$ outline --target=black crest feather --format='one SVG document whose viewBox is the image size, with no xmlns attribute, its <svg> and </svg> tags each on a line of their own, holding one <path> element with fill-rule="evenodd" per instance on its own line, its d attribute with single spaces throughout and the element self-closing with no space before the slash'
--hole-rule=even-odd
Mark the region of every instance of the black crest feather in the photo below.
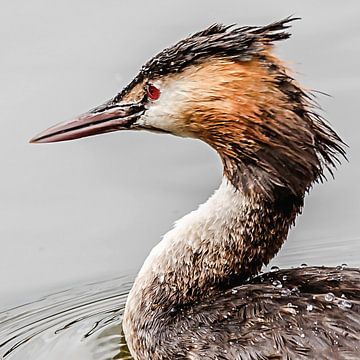
<svg viewBox="0 0 360 360">
<path fill-rule="evenodd" d="M 254 55 L 256 55 L 263 46 L 268 45 L 275 41 L 283 40 L 289 38 L 290 34 L 287 30 L 292 22 L 299 19 L 295 17 L 289 17 L 262 27 L 254 26 L 249 26 L 237 27 L 233 25 L 228 25 L 214 24 L 203 30 L 195 33 L 173 45 L 165 49 L 156 55 L 145 64 L 132 82 L 119 94 L 119 98 L 132 89 L 136 84 L 140 82 L 145 78 L 154 78 L 172 73 L 179 72 L 191 65 L 195 65 L 213 58 L 228 58 L 238 61 L 250 61 Z"/>
</svg>

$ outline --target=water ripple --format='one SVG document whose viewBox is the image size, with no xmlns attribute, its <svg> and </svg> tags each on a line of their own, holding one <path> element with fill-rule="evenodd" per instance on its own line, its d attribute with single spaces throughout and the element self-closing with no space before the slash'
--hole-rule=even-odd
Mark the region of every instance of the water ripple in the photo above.
<svg viewBox="0 0 360 360">
<path fill-rule="evenodd" d="M 48 359 L 101 360 L 130 359 L 129 353 L 126 346 L 121 326 L 121 321 L 127 295 L 132 283 L 132 277 L 122 277 L 115 279 L 89 284 L 84 286 L 55 293 L 30 303 L 0 312 L 0 359 L 7 360 L 18 360 L 22 359 L 35 360 Z"/>
</svg>

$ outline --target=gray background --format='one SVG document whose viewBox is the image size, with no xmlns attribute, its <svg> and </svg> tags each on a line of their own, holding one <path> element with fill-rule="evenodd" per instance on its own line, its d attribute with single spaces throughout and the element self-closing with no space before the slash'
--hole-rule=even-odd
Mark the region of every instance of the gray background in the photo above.
<svg viewBox="0 0 360 360">
<path fill-rule="evenodd" d="M 336 174 L 336 180 L 315 187 L 307 201 L 305 211 L 275 263 L 284 266 L 307 264 L 360 264 L 359 199 L 360 146 L 358 131 L 360 29 L 358 1 L 273 1 L 175 1 L 65 0 L 53 2 L 43 0 L 2 2 L 0 14 L 0 122 L 1 170 L 0 207 L 0 305 L 19 303 L 62 287 L 136 271 L 150 250 L 175 219 L 193 209 L 213 192 L 221 178 L 221 166 L 216 154 L 204 144 L 196 141 L 143 133 L 115 133 L 73 142 L 49 145 L 28 145 L 28 139 L 44 128 L 77 115 L 113 96 L 134 76 L 141 65 L 156 52 L 189 34 L 215 22 L 245 24 L 265 24 L 292 14 L 304 18 L 293 26 L 291 39 L 278 45 L 276 52 L 296 69 L 298 78 L 309 88 L 330 93 L 332 97 L 320 96 L 319 101 L 325 109 L 325 115 L 350 146 L 348 163 L 344 163 Z"/>
</svg>

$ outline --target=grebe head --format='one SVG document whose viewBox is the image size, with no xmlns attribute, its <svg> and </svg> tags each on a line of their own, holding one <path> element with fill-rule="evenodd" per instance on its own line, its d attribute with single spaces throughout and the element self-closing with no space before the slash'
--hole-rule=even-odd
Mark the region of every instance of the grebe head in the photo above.
<svg viewBox="0 0 360 360">
<path fill-rule="evenodd" d="M 201 139 L 214 148 L 222 158 L 225 174 L 234 186 L 251 195 L 259 195 L 272 199 L 285 190 L 286 194 L 302 198 L 313 182 L 323 177 L 323 169 L 335 166 L 338 154 L 344 155 L 341 140 L 316 113 L 309 94 L 302 89 L 290 75 L 285 65 L 272 54 L 272 42 L 290 37 L 286 30 L 293 17 L 262 27 L 239 27 L 214 25 L 183 40 L 161 52 L 144 65 L 133 81 L 111 100 L 74 120 L 48 129 L 30 141 L 38 143 L 61 141 L 112 131 L 128 129 L 170 133 L 175 135 Z"/>
</svg>

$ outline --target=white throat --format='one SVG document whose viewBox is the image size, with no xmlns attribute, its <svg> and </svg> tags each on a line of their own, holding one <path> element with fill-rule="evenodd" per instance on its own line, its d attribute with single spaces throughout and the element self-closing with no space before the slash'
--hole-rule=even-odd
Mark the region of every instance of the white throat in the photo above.
<svg viewBox="0 0 360 360">
<path fill-rule="evenodd" d="M 148 318 L 153 316 L 153 306 L 164 299 L 164 295 L 159 294 L 159 289 L 166 289 L 167 295 L 175 294 L 179 295 L 179 302 L 184 301 L 187 289 L 204 287 L 214 275 L 220 273 L 222 269 L 229 268 L 229 257 L 237 256 L 233 252 L 228 254 L 227 250 L 232 248 L 241 249 L 241 240 L 242 219 L 248 207 L 247 200 L 240 191 L 236 190 L 225 177 L 220 186 L 210 198 L 196 210 L 188 214 L 176 222 L 174 228 L 164 235 L 160 243 L 154 247 L 142 267 L 129 294 L 124 315 L 123 326 L 129 347 L 132 348 L 132 340 L 139 336 L 140 317 Z M 201 259 L 201 263 L 197 264 L 196 259 Z"/>
<path fill-rule="evenodd" d="M 198 209 L 191 212 L 180 219 L 176 222 L 174 228 L 165 234 L 162 240 L 154 247 L 144 263 L 139 273 L 139 278 L 151 274 L 165 280 L 166 272 L 166 266 L 174 265 L 180 261 L 184 264 L 189 263 L 191 256 L 201 248 L 211 249 L 218 242 L 223 242 L 224 238 L 228 238 L 230 229 L 236 230 L 240 225 L 239 223 L 241 215 L 248 206 L 247 200 L 241 192 L 235 189 L 228 179 L 224 177 L 220 186 L 210 198 L 205 203 L 200 205 Z"/>
</svg>

